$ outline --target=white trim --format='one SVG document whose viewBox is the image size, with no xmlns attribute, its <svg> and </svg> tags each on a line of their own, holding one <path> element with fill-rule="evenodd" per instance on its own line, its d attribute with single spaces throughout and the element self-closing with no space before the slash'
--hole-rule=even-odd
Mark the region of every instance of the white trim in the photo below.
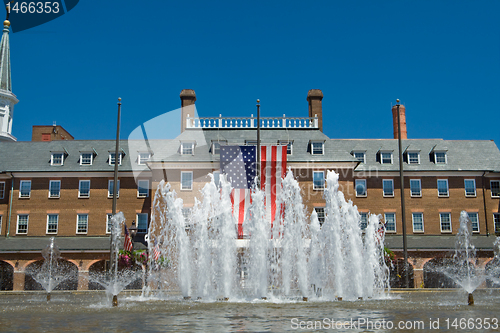
<svg viewBox="0 0 500 333">
<path fill-rule="evenodd" d="M 492 187 L 492 183 L 495 182 L 499 183 L 499 195 L 500 193 L 500 180 L 490 180 L 490 194 L 492 198 L 500 198 L 500 195 L 496 196 L 493 195 Z"/>
<path fill-rule="evenodd" d="M 325 188 L 325 181 L 326 183 L 325 176 L 325 172 L 321 170 L 317 170 L 313 171 L 313 190 L 324 190 Z M 323 186 L 321 187 L 316 187 L 314 180 L 314 175 L 321 173 L 323 181 Z"/>
<path fill-rule="evenodd" d="M 325 149 L 325 142 L 323 141 L 311 141 L 310 143 L 311 155 L 324 155 Z M 321 154 L 318 153 L 314 153 L 314 144 L 316 143 L 320 143 L 321 145 L 321 150 L 322 150 Z"/>
<path fill-rule="evenodd" d="M 180 145 L 180 155 L 194 155 L 195 145 L 195 143 L 193 142 L 181 142 Z M 190 147 L 191 153 L 189 153 L 189 151 L 187 147 L 186 148 L 187 152 L 184 152 L 184 145 L 191 145 L 191 149 Z"/>
<path fill-rule="evenodd" d="M 58 234 L 59 214 L 47 214 L 47 219 L 46 230 L 46 234 Z M 57 217 L 56 224 L 56 231 L 54 232 L 49 232 L 49 216 L 55 216 Z"/>
<path fill-rule="evenodd" d="M 90 196 L 90 192 L 91 184 L 90 180 L 79 180 L 78 197 L 79 198 L 89 198 Z M 88 181 L 89 183 L 89 190 L 88 195 L 84 196 L 81 195 L 81 186 L 82 182 L 86 182 Z"/>
<path fill-rule="evenodd" d="M 19 198 L 30 198 L 31 196 L 31 180 L 20 180 L 19 193 Z M 27 196 L 22 196 L 22 184 L 24 183 L 29 183 L 29 192 Z"/>
<path fill-rule="evenodd" d="M 437 187 L 438 197 L 449 197 L 449 186 L 448 179 L 437 179 Z M 440 181 L 445 181 L 446 183 L 446 195 L 441 195 L 439 192 L 439 185 L 438 185 Z"/>
<path fill-rule="evenodd" d="M 0 214 L 0 232 L 2 230 L 3 216 L 4 215 Z"/>
<path fill-rule="evenodd" d="M 412 225 L 413 233 L 424 233 L 424 217 L 423 212 L 412 212 Z M 415 230 L 414 219 L 414 214 L 421 214 L 422 218 L 422 230 Z"/>
<path fill-rule="evenodd" d="M 479 212 L 475 211 L 473 212 L 467 212 L 467 213 L 469 217 L 469 219 L 471 223 L 471 229 L 474 234 L 480 233 L 479 215 Z M 476 231 L 474 231 L 472 225 L 473 221 L 470 218 L 470 214 L 474 214 L 476 215 L 477 223 L 478 230 Z"/>
<path fill-rule="evenodd" d="M 4 199 L 5 195 L 6 183 L 5 181 L 0 181 L 0 188 L 2 184 L 3 185 L 3 189 L 0 192 L 0 199 Z"/>
<path fill-rule="evenodd" d="M 496 233 L 496 229 L 497 230 L 495 226 L 495 217 L 498 217 L 498 221 L 500 222 L 500 213 L 493 213 L 493 225 L 494 229 L 493 233 Z"/>
<path fill-rule="evenodd" d="M 354 188 L 356 196 L 357 197 L 367 197 L 367 179 L 355 179 L 355 184 Z M 364 187 L 365 193 L 363 194 L 359 194 L 358 196 L 357 186 L 358 182 L 364 182 Z"/>
<path fill-rule="evenodd" d="M 106 234 L 111 234 L 112 225 L 110 229 L 111 230 L 108 230 L 108 226 L 109 222 L 107 221 L 110 221 L 113 216 L 113 214 L 111 213 L 106 213 L 106 221 L 105 226 Z"/>
<path fill-rule="evenodd" d="M 468 197 L 476 197 L 477 195 L 476 183 L 475 179 L 464 179 L 464 188 L 465 196 Z M 467 190 L 466 183 L 468 181 L 472 181 L 474 185 L 474 193 L 473 195 L 467 194 Z"/>
<path fill-rule="evenodd" d="M 85 152 L 80 152 L 80 165 L 83 166 L 92 165 L 93 163 L 94 158 L 94 154 L 95 153 L 91 152 L 83 151 Z M 90 164 L 84 164 L 82 163 L 83 155 L 86 154 L 90 155 Z"/>
<path fill-rule="evenodd" d="M 441 233 L 452 233 L 452 225 L 451 212 L 439 212 L 440 229 Z M 443 227 L 442 214 L 448 214 L 449 218 L 450 230 L 443 230 Z"/>
<path fill-rule="evenodd" d="M 394 160 L 394 156 L 393 151 L 381 151 L 379 152 L 380 156 L 380 164 L 383 165 L 392 165 Z M 384 163 L 383 160 L 383 154 L 390 154 L 391 160 L 391 162 L 389 163 Z"/>
<path fill-rule="evenodd" d="M 109 152 L 108 159 L 108 165 L 113 166 L 115 165 L 112 162 L 112 155 L 115 155 L 115 152 Z M 118 160 L 119 160 L 118 166 L 119 164 L 119 167 L 122 163 L 122 152 L 117 153 L 119 154 Z M 115 159 L 116 161 L 116 158 Z"/>
<path fill-rule="evenodd" d="M 51 165 L 54 166 L 60 166 L 64 165 L 65 153 L 66 152 L 51 152 Z M 54 161 L 54 154 L 61 155 L 61 163 L 55 164 Z"/>
<path fill-rule="evenodd" d="M 152 170 L 167 170 L 190 169 L 209 169 L 213 170 L 215 169 L 219 169 L 220 165 L 219 161 L 212 162 L 202 162 L 198 163 L 180 162 L 152 162 L 148 163 L 148 167 Z M 302 168 L 307 169 L 317 169 L 322 168 L 331 170 L 334 169 L 354 169 L 357 164 L 358 163 L 354 161 L 350 162 L 337 162 L 317 161 L 312 160 L 305 162 L 287 162 L 287 168 L 298 169 Z M 122 176 L 123 174 L 121 171 L 120 173 Z M 399 176 L 399 173 L 395 174 Z M 482 173 L 478 174 L 482 176 Z"/>
<path fill-rule="evenodd" d="M 149 179 L 138 179 L 137 182 L 137 198 L 145 198 L 149 197 L 150 186 L 149 185 Z M 140 181 L 141 182 L 147 182 L 147 191 L 146 195 L 140 195 L 139 188 Z"/>
<path fill-rule="evenodd" d="M 394 180 L 392 179 L 382 179 L 382 183 L 383 197 L 394 197 Z M 384 187 L 384 181 L 390 181 L 392 186 L 392 194 L 388 195 L 385 194 Z"/>
<path fill-rule="evenodd" d="M 484 173 L 481 171 L 473 172 L 475 171 L 407 171 L 405 170 L 404 174 L 406 178 L 407 177 L 470 177 L 481 177 Z M 378 170 L 376 165 L 370 167 L 370 169 L 360 170 L 355 170 L 354 172 L 355 176 L 360 173 L 365 174 L 369 173 L 373 174 L 378 175 L 378 178 L 384 177 L 399 177 L 399 171 L 390 171 Z M 489 177 L 486 174 L 485 177 Z M 371 178 L 377 178 L 376 176 Z"/>
<path fill-rule="evenodd" d="M 410 197 L 422 197 L 422 192 L 421 179 L 410 179 Z M 411 189 L 411 181 L 418 181 L 419 185 L 419 190 L 420 194 L 418 195 L 413 195 Z"/>
<path fill-rule="evenodd" d="M 149 152 L 138 152 L 137 159 L 137 164 L 140 165 L 147 165 L 147 163 L 151 158 L 151 153 Z M 141 155 L 146 155 L 146 153 L 148 157 L 147 158 L 144 162 L 146 163 L 141 163 Z"/>
<path fill-rule="evenodd" d="M 180 184 L 180 190 L 183 191 L 192 191 L 193 189 L 193 181 L 194 183 L 193 171 L 181 171 Z M 190 174 L 191 176 L 191 187 L 189 188 L 183 188 L 183 181 L 182 175 L 184 174 Z"/>
<path fill-rule="evenodd" d="M 363 164 L 366 164 L 366 150 L 362 151 L 364 150 L 353 150 L 352 153 L 352 155 L 355 159 Z M 354 156 L 358 153 L 362 153 L 363 155 L 363 161 L 358 160 L 356 156 Z"/>
<path fill-rule="evenodd" d="M 393 234 L 397 232 L 396 214 L 396 212 L 384 212 L 384 220 L 386 224 L 387 222 L 387 217 L 386 219 L 387 214 L 392 214 L 394 217 L 394 230 L 387 230 L 387 228 L 385 228 L 385 232 Z"/>
<path fill-rule="evenodd" d="M 76 234 L 88 234 L 88 218 L 89 214 L 87 213 L 77 213 L 76 222 Z M 82 215 L 87 216 L 86 227 L 87 232 L 79 232 L 78 230 L 79 216 L 84 216 Z"/>
<path fill-rule="evenodd" d="M 108 182 L 108 198 L 113 198 L 113 188 L 111 188 L 111 182 L 114 182 L 114 179 L 109 179 Z M 120 179 L 118 179 L 117 184 L 117 198 L 119 198 L 120 188 Z"/>
<path fill-rule="evenodd" d="M 407 154 L 407 164 L 412 165 L 419 165 L 421 160 L 420 159 L 420 151 L 414 151 L 410 150 L 406 152 Z M 410 158 L 409 154 L 417 154 L 417 163 L 410 163 Z"/>
<path fill-rule="evenodd" d="M 57 172 L 52 171 L 44 172 L 12 172 L 12 175 L 16 178 L 59 178 L 63 177 L 68 178 L 112 178 L 114 175 L 113 171 L 88 171 L 80 172 L 76 171 L 68 172 L 62 170 Z M 119 171 L 120 178 L 132 178 L 139 173 L 141 174 L 141 177 L 151 176 L 151 170 L 143 170 L 137 169 L 139 170 L 129 172 Z M 218 168 L 218 162 L 217 165 Z"/>
<path fill-rule="evenodd" d="M 147 213 L 136 213 L 137 228 L 137 232 L 139 232 L 143 233 L 148 231 L 149 218 L 149 214 Z M 145 215 L 146 217 L 146 231 L 139 231 L 139 215 Z"/>
<path fill-rule="evenodd" d="M 437 150 L 435 151 L 434 152 L 434 163 L 437 165 L 446 165 L 447 163 L 447 151 Z M 436 155 L 437 153 L 442 154 L 440 153 L 444 153 L 445 161 L 444 163 L 440 162 L 438 164 Z"/>
<path fill-rule="evenodd" d="M 17 216 L 16 233 L 17 234 L 23 235 L 27 235 L 28 234 L 29 220 L 29 214 L 18 214 Z M 26 225 L 26 231 L 27 232 L 19 233 L 19 217 L 22 216 L 27 216 Z"/>
<path fill-rule="evenodd" d="M 48 198 L 60 198 L 61 186 L 61 180 L 50 180 L 49 183 L 49 185 Z M 58 182 L 59 184 L 59 191 L 57 196 L 53 196 L 51 195 L 51 191 L 52 183 L 56 183 Z"/>
</svg>

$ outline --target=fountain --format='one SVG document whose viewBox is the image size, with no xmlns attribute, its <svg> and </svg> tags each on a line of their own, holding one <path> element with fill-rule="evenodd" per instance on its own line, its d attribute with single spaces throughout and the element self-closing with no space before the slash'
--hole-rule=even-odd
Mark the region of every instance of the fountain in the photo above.
<svg viewBox="0 0 500 333">
<path fill-rule="evenodd" d="M 282 190 L 276 201 L 276 215 L 272 225 L 266 218 L 266 208 L 264 202 L 264 192 L 256 188 L 251 190 L 252 200 L 243 226 L 249 236 L 245 239 L 236 240 L 236 224 L 231 211 L 231 183 L 221 174 L 219 187 L 212 178 L 201 191 L 201 200 L 196 200 L 187 225 L 182 212 L 182 201 L 168 183 L 160 182 L 154 198 L 152 220 L 150 227 L 149 243 L 162 244 L 160 252 L 170 263 L 166 269 L 154 264 L 150 264 L 149 285 L 156 283 L 163 290 L 164 285 L 167 291 L 179 291 L 186 300 L 192 298 L 222 300 L 248 298 L 253 299 L 277 298 L 286 300 L 333 299 L 357 300 L 381 295 L 389 285 L 389 271 L 385 263 L 383 254 L 383 236 L 379 234 L 380 217 L 372 214 L 365 230 L 360 229 L 360 216 L 355 206 L 338 191 L 338 174 L 329 171 L 327 177 L 325 223 L 321 227 L 314 212 L 308 220 L 299 184 L 290 170 L 282 182 Z M 153 257 L 153 246 L 149 244 L 150 258 Z"/>
</svg>

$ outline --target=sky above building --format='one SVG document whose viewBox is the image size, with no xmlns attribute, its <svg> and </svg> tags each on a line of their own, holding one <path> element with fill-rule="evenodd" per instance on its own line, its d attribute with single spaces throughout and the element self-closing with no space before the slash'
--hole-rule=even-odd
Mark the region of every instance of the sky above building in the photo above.
<svg viewBox="0 0 500 333">
<path fill-rule="evenodd" d="M 499 1 L 274 1 L 137 1 L 107 0 L 103 1 L 81 1 L 68 13 L 43 25 L 10 35 L 13 91 L 20 100 L 15 109 L 12 134 L 20 140 L 31 140 L 31 125 L 61 125 L 77 139 L 114 139 L 116 132 L 117 97 L 122 97 L 122 137 L 126 138 L 137 127 L 153 118 L 180 107 L 179 93 L 183 88 L 196 90 L 198 116 L 249 116 L 256 113 L 256 99 L 261 99 L 261 116 L 308 116 L 306 96 L 309 89 L 321 89 L 324 95 L 323 104 L 324 131 L 330 138 L 393 138 L 391 107 L 398 97 L 406 108 L 408 138 L 440 138 L 452 140 L 494 140 L 499 146 L 500 92 L 500 74 Z"/>
</svg>

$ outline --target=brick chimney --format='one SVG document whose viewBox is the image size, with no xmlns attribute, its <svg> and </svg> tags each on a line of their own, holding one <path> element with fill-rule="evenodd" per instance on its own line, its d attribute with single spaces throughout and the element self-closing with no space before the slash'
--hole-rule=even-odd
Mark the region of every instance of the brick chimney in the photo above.
<svg viewBox="0 0 500 333">
<path fill-rule="evenodd" d="M 196 116 L 195 115 L 195 107 L 194 107 L 196 99 L 196 95 L 194 90 L 190 89 L 183 89 L 180 94 L 182 112 L 181 110 L 181 134 L 186 128 L 186 120 L 187 116 L 192 117 Z"/>
<path fill-rule="evenodd" d="M 308 91 L 307 100 L 309 104 L 309 117 L 317 117 L 318 119 L 318 127 L 321 132 L 323 130 L 322 121 L 322 104 L 323 94 L 321 90 L 319 89 L 312 89 Z"/>
<path fill-rule="evenodd" d="M 407 139 L 406 116 L 405 118 L 405 106 L 400 104 L 399 108 L 401 127 L 401 139 Z M 397 109 L 397 105 L 392 106 L 393 123 L 394 139 L 398 139 L 398 128 Z"/>
</svg>

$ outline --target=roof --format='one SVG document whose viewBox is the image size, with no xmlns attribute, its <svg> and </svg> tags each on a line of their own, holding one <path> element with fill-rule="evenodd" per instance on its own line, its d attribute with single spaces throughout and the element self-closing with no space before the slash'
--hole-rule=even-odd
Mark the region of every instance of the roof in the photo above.
<svg viewBox="0 0 500 333">
<path fill-rule="evenodd" d="M 456 235 L 423 235 L 419 236 L 413 235 L 407 235 L 407 246 L 408 250 L 451 250 L 449 251 L 455 250 Z M 484 250 L 488 251 L 493 250 L 493 243 L 496 239 L 496 236 L 474 235 L 471 238 L 471 243 L 475 246 L 476 250 Z M 385 246 L 392 250 L 403 250 L 402 235 L 385 235 Z"/>
<path fill-rule="evenodd" d="M 70 237 L 55 237 L 55 243 L 61 251 L 99 251 L 110 252 L 110 237 L 76 237 L 72 236 Z M 45 248 L 50 244 L 50 239 L 53 237 L 21 237 L 17 236 L 8 238 L 4 237 L 0 237 L 0 252 L 38 252 Z"/>
</svg>

